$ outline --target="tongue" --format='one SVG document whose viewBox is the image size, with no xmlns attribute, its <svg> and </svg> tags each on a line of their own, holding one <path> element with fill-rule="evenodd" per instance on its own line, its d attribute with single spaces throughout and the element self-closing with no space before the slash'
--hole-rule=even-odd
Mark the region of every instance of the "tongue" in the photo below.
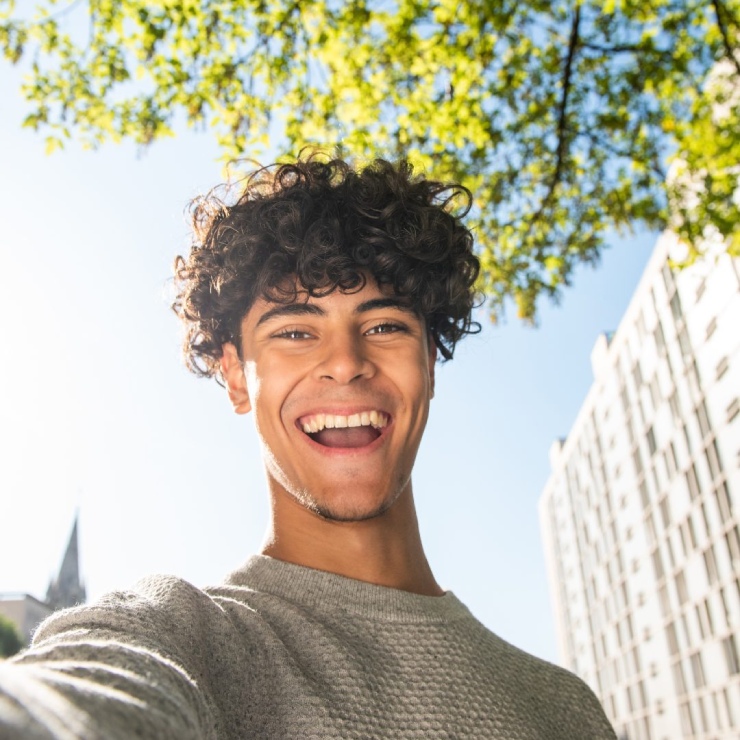
<svg viewBox="0 0 740 740">
<path fill-rule="evenodd" d="M 339 448 L 356 448 L 368 445 L 374 441 L 380 434 L 373 427 L 367 426 L 360 427 L 325 429 L 321 431 L 310 435 L 318 443 L 328 447 Z"/>
</svg>

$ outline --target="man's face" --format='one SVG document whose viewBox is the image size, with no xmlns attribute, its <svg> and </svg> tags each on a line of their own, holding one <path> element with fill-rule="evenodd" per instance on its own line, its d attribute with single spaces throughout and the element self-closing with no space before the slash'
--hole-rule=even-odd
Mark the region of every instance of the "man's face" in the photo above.
<svg viewBox="0 0 740 740">
<path fill-rule="evenodd" d="M 237 412 L 253 411 L 273 494 L 287 493 L 310 510 L 332 520 L 354 521 L 375 517 L 389 508 L 410 484 L 411 472 L 425 426 L 433 390 L 435 350 L 429 339 L 424 320 L 411 309 L 408 303 L 369 279 L 362 291 L 347 294 L 337 290 L 322 299 L 300 296 L 297 302 L 285 306 L 258 299 L 242 321 L 243 375 L 234 347 L 226 345 L 222 368 Z"/>
</svg>

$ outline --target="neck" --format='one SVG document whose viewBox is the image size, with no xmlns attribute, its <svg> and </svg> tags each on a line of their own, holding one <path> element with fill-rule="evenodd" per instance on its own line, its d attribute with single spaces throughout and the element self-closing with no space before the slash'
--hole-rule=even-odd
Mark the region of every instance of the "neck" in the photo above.
<svg viewBox="0 0 740 740">
<path fill-rule="evenodd" d="M 366 582 L 423 595 L 438 596 L 444 593 L 435 580 L 423 551 L 410 483 L 392 506 L 381 515 L 362 521 L 338 522 L 325 519 L 304 507 L 282 488 L 271 491 L 271 519 L 262 554 L 287 562 L 328 572 Z"/>
</svg>

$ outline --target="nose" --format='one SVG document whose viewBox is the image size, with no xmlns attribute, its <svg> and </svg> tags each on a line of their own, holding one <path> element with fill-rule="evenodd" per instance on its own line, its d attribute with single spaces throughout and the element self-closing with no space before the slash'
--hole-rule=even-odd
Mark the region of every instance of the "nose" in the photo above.
<svg viewBox="0 0 740 740">
<path fill-rule="evenodd" d="M 373 376 L 375 372 L 375 367 L 368 355 L 360 337 L 345 335 L 334 337 L 331 342 L 326 345 L 323 355 L 317 367 L 317 372 L 320 378 L 336 381 L 341 384 L 347 384 L 360 379 L 367 379 Z"/>
</svg>

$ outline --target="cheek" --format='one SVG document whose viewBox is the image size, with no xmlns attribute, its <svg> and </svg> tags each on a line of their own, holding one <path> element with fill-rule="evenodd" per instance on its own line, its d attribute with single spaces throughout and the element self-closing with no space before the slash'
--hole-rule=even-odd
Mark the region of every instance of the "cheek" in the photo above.
<svg viewBox="0 0 740 740">
<path fill-rule="evenodd" d="M 283 362 L 270 362 L 263 359 L 260 363 L 250 362 L 245 367 L 247 387 L 257 427 L 264 429 L 281 425 L 284 408 L 291 400 L 293 391 L 300 377 L 296 365 Z"/>
<path fill-rule="evenodd" d="M 259 396 L 260 384 L 260 380 L 258 376 L 256 362 L 253 360 L 249 360 L 244 363 L 244 371 L 248 395 L 254 404 Z"/>
</svg>

